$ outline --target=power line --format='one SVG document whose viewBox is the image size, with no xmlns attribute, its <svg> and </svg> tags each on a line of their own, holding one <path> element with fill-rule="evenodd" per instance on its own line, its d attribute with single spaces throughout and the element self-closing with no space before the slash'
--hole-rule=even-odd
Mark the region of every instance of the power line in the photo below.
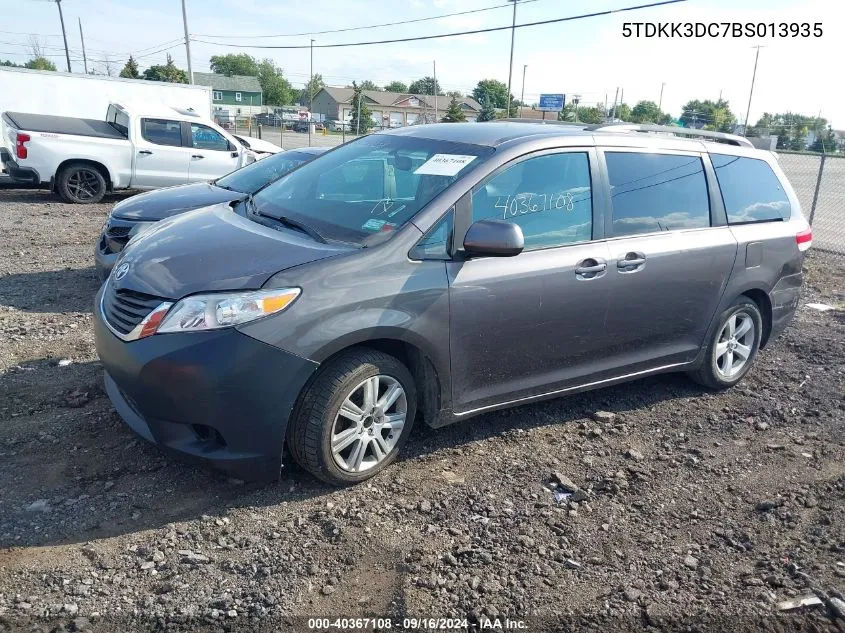
<svg viewBox="0 0 845 633">
<path fill-rule="evenodd" d="M 313 32 L 289 33 L 269 35 L 253 35 L 247 36 L 225 35 L 197 34 L 200 37 L 209 37 L 217 39 L 252 39 L 282 37 L 291 37 L 321 35 L 393 26 L 416 23 L 463 15 L 479 13 L 511 6 L 510 3 L 483 8 L 414 19 L 371 25 L 345 28 Z M 520 0 L 520 4 L 525 4 L 539 0 Z"/>
<path fill-rule="evenodd" d="M 341 43 L 316 45 L 315 48 L 335 48 L 409 42 L 453 37 L 465 35 L 478 34 L 520 28 L 558 23 L 603 16 L 678 3 L 688 0 L 663 0 L 663 1 L 579 15 L 533 22 L 511 26 L 492 27 L 481 29 L 433 35 L 384 40 L 348 43 Z M 190 38 L 194 41 L 219 46 L 242 48 L 267 49 L 308 49 L 311 45 L 258 45 L 212 42 L 205 40 Z"/>
</svg>

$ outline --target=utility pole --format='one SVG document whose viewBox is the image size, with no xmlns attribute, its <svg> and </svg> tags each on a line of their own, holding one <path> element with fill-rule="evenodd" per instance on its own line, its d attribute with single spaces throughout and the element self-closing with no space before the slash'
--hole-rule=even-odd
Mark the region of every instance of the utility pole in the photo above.
<svg viewBox="0 0 845 633">
<path fill-rule="evenodd" d="M 434 123 L 437 123 L 437 91 L 436 68 L 436 59 L 433 63 L 433 84 L 434 106 Z"/>
<path fill-rule="evenodd" d="M 524 99 L 525 79 L 527 67 L 527 64 L 525 64 L 523 70 L 522 88 L 520 102 L 519 117 L 522 118 L 522 110 L 524 106 Z"/>
<path fill-rule="evenodd" d="M 194 83 L 194 77 L 192 68 L 189 33 L 187 17 L 186 0 L 182 0 L 182 8 L 184 31 L 185 43 L 187 58 L 188 72 L 191 85 Z"/>
<path fill-rule="evenodd" d="M 81 22 L 81 18 L 78 18 L 79 24 L 80 37 L 81 41 L 83 57 L 84 67 L 84 71 L 86 75 L 88 74 L 87 61 L 86 51 L 85 47 L 84 38 Z"/>
<path fill-rule="evenodd" d="M 363 91 L 361 90 L 358 97 L 357 111 L 357 115 L 356 134 L 360 136 L 360 109 L 362 93 Z"/>
<path fill-rule="evenodd" d="M 616 90 L 616 94 L 615 94 L 613 107 L 611 115 L 611 121 L 614 121 L 616 116 L 616 106 L 619 92 L 619 88 L 617 86 Z"/>
<path fill-rule="evenodd" d="M 61 0 L 55 0 L 58 8 L 60 19 L 63 36 L 65 51 L 66 54 L 67 70 L 68 73 L 72 72 L 66 33 L 64 20 L 63 19 L 63 14 L 61 6 Z"/>
<path fill-rule="evenodd" d="M 660 96 L 659 101 L 658 108 L 662 113 L 662 101 L 664 88 L 666 84 L 664 81 L 661 85 Z"/>
<path fill-rule="evenodd" d="M 508 90 L 506 110 L 506 117 L 510 117 L 511 90 L 513 59 L 515 34 L 516 12 L 517 0 L 510 0 L 513 4 L 513 19 L 512 24 L 510 56 L 509 69 Z"/>
<path fill-rule="evenodd" d="M 754 86 L 756 78 L 756 73 L 760 49 L 764 46 L 758 45 L 751 48 L 756 48 L 755 60 L 751 84 L 746 115 L 745 122 L 743 129 L 743 136 L 747 136 L 747 132 L 749 125 L 750 110 Z"/>
<path fill-rule="evenodd" d="M 309 111 L 308 134 L 308 145 L 311 146 L 312 140 L 312 133 L 313 101 L 314 72 L 313 69 L 313 51 L 314 39 L 310 39 L 310 78 L 308 86 L 309 96 Z"/>
</svg>

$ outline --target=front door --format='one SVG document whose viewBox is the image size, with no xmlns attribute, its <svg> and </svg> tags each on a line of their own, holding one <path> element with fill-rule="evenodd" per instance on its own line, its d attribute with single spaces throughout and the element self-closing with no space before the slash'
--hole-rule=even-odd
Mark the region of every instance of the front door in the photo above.
<svg viewBox="0 0 845 633">
<path fill-rule="evenodd" d="M 172 120 L 148 118 L 142 118 L 139 123 L 140 129 L 134 143 L 134 170 L 132 186 L 139 188 L 158 188 L 185 184 L 188 180 L 189 164 L 191 149 L 183 146 L 182 139 L 181 122 Z"/>
<path fill-rule="evenodd" d="M 611 289 L 606 332 L 613 345 L 608 356 L 621 374 L 691 361 L 698 353 L 732 270 L 738 246 L 730 230 L 712 211 L 702 155 L 689 152 L 650 152 L 606 149 L 604 153 L 609 181 L 611 209 L 606 226 L 611 258 L 608 273 L 608 284 Z"/>
<path fill-rule="evenodd" d="M 240 157 L 236 147 L 231 144 L 225 137 L 216 130 L 206 125 L 198 123 L 190 123 L 190 139 L 192 150 L 190 154 L 189 178 L 190 182 L 209 181 L 223 176 L 233 171 L 239 167 Z"/>
<path fill-rule="evenodd" d="M 528 155 L 501 168 L 472 191 L 472 221 L 495 218 L 519 223 L 525 238 L 525 251 L 514 257 L 485 257 L 447 263 L 450 292 L 450 337 L 453 405 L 456 412 L 462 413 L 549 392 L 576 382 L 591 372 L 592 363 L 607 345 L 604 327 L 608 298 L 607 262 L 610 256 L 606 243 L 592 241 L 602 230 L 601 223 L 594 222 L 592 182 L 599 182 L 595 152 L 591 149 L 576 149 Z"/>
</svg>

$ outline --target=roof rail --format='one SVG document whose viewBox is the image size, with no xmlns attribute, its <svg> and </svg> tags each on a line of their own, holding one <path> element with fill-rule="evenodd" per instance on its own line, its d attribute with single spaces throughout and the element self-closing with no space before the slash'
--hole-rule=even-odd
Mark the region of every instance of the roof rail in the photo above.
<svg viewBox="0 0 845 633">
<path fill-rule="evenodd" d="M 584 128 L 589 131 L 612 132 L 636 132 L 672 134 L 678 136 L 697 137 L 733 145 L 754 148 L 754 146 L 747 138 L 736 135 L 692 128 L 646 124 L 616 123 L 605 123 L 588 126 Z"/>
<path fill-rule="evenodd" d="M 525 123 L 548 124 L 564 126 L 577 127 L 580 129 L 585 129 L 586 124 L 582 123 L 576 123 L 568 121 L 560 121 L 556 119 L 544 119 L 522 118 L 505 118 L 501 119 L 495 119 L 494 122 L 508 122 Z"/>
</svg>

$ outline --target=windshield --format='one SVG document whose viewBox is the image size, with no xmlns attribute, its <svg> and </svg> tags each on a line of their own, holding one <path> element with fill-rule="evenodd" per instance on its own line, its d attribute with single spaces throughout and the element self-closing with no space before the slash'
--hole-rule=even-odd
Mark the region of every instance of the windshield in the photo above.
<svg viewBox="0 0 845 633">
<path fill-rule="evenodd" d="M 244 193 L 254 193 L 266 185 L 277 180 L 282 176 L 303 163 L 313 159 L 314 155 L 293 151 L 276 154 L 250 164 L 227 175 L 215 181 L 215 185 L 231 190 Z"/>
<path fill-rule="evenodd" d="M 306 165 L 258 193 L 253 201 L 257 214 L 292 219 L 311 228 L 327 239 L 371 246 L 387 239 L 433 199 L 462 175 L 483 162 L 494 150 L 488 147 L 406 136 L 375 134 L 344 145 Z"/>
</svg>

